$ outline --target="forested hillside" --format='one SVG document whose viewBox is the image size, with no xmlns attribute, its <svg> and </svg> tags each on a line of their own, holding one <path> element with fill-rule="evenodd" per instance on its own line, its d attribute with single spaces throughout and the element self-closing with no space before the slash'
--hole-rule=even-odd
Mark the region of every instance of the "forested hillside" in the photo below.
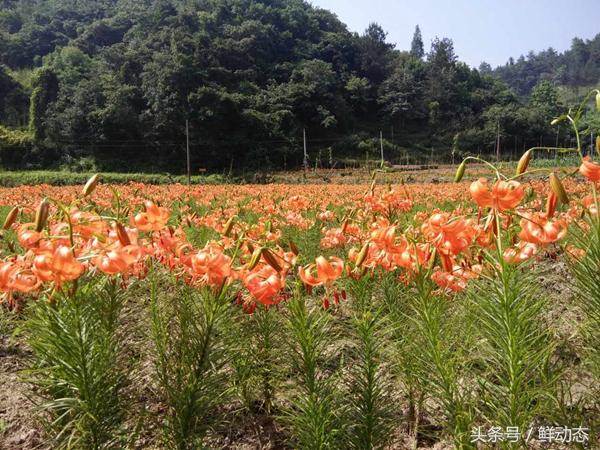
<svg viewBox="0 0 600 450">
<path fill-rule="evenodd" d="M 451 152 L 493 153 L 499 139 L 501 153 L 516 153 L 531 145 L 563 143 L 570 136 L 549 126 L 550 119 L 564 108 L 559 87 L 596 84 L 600 77 L 600 35 L 590 42 L 575 40 L 572 49 L 561 56 L 549 50 L 492 70 L 488 65 L 474 70 L 458 60 L 451 39 L 437 38 L 425 49 L 418 29 L 404 52 L 386 42 L 386 31 L 374 23 L 362 34 L 353 33 L 332 13 L 299 0 L 0 0 L 0 162 L 3 167 L 54 167 L 124 171 L 135 170 L 181 172 L 185 166 L 185 124 L 188 119 L 193 168 L 294 168 L 302 163 L 302 132 L 307 130 L 311 163 L 321 154 L 324 161 L 363 157 L 370 152 L 377 155 L 379 130 L 383 130 L 386 158 L 393 160 L 447 155 Z M 588 122 L 600 129 L 598 118 L 590 116 Z"/>
<path fill-rule="evenodd" d="M 571 48 L 562 53 L 558 53 L 552 48 L 536 53 L 531 50 L 526 57 L 522 55 L 515 61 L 513 57 L 503 66 L 496 68 L 493 73 L 507 82 L 518 95 L 528 95 L 540 80 L 547 80 L 551 82 L 575 89 L 584 86 L 596 85 L 600 79 L 600 33 L 594 39 L 586 41 L 576 37 L 572 41 Z M 492 69 L 485 64 L 479 68 L 485 72 Z"/>
</svg>

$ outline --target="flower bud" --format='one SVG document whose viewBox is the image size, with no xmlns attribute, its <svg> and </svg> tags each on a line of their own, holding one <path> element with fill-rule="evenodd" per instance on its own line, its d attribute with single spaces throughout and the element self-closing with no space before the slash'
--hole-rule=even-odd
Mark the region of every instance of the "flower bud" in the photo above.
<svg viewBox="0 0 600 450">
<path fill-rule="evenodd" d="M 116 230 L 119 241 L 123 246 L 127 246 L 131 244 L 129 237 L 125 228 L 121 223 L 117 222 L 116 221 L 115 226 Z"/>
<path fill-rule="evenodd" d="M 223 234 L 225 237 L 229 237 L 233 228 L 235 216 L 232 216 L 226 223 L 225 225 Z"/>
<path fill-rule="evenodd" d="M 348 218 L 345 218 L 342 223 L 341 229 L 342 233 L 345 233 L 347 228 L 348 222 Z"/>
<path fill-rule="evenodd" d="M 532 157 L 533 151 L 532 149 L 529 149 L 522 155 L 518 163 L 516 170 L 516 176 L 521 175 L 526 172 L 527 169 L 529 164 Z"/>
<path fill-rule="evenodd" d="M 564 187 L 562 183 L 558 177 L 552 172 L 549 179 L 550 183 L 550 186 L 552 190 L 556 195 L 561 203 L 565 204 L 569 202 L 568 196 Z"/>
<path fill-rule="evenodd" d="M 357 268 L 361 266 L 364 262 L 368 254 L 369 246 L 369 242 L 366 242 L 362 248 L 361 249 L 357 257 L 356 264 Z"/>
<path fill-rule="evenodd" d="M 278 272 L 282 272 L 282 268 L 278 261 L 276 256 L 267 248 L 262 248 L 262 256 L 265 261 L 275 270 Z"/>
<path fill-rule="evenodd" d="M 551 191 L 548 196 L 546 204 L 546 216 L 548 219 L 554 216 L 556 209 L 557 204 L 558 202 L 558 198 L 554 192 L 555 191 Z"/>
<path fill-rule="evenodd" d="M 464 175 L 466 168 L 466 161 L 463 161 L 458 167 L 453 181 L 457 183 L 461 181 Z"/>
<path fill-rule="evenodd" d="M 14 206 L 10 211 L 6 217 L 3 225 L 2 229 L 7 230 L 11 227 L 16 220 L 17 217 L 19 212 L 20 211 L 18 206 Z"/>
<path fill-rule="evenodd" d="M 82 192 L 83 196 L 87 196 L 91 194 L 95 189 L 98 183 L 99 179 L 99 174 L 96 174 L 89 178 L 89 179 L 84 186 Z"/>
<path fill-rule="evenodd" d="M 37 232 L 43 231 L 42 230 L 46 224 L 48 218 L 49 210 L 49 204 L 48 199 L 44 198 L 38 207 L 36 211 L 35 222 L 35 228 Z"/>
<path fill-rule="evenodd" d="M 596 106 L 597 110 L 599 110 L 600 112 L 600 92 L 599 90 L 596 94 Z"/>
<path fill-rule="evenodd" d="M 595 146 L 597 154 L 600 155 L 600 136 L 597 136 L 596 139 Z"/>
<path fill-rule="evenodd" d="M 291 240 L 289 242 L 289 246 L 291 251 L 294 255 L 298 256 L 300 252 L 298 248 L 295 243 Z"/>
<path fill-rule="evenodd" d="M 257 265 L 260 260 L 261 254 L 262 254 L 263 248 L 258 248 L 253 251 L 253 253 L 249 263 L 247 267 L 249 271 L 253 270 Z"/>
</svg>

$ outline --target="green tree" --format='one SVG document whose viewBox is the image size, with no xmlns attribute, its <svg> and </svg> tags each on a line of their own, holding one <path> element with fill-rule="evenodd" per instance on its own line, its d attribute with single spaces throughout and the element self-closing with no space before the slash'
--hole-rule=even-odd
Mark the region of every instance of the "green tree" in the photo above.
<svg viewBox="0 0 600 450">
<path fill-rule="evenodd" d="M 32 84 L 32 91 L 30 101 L 29 128 L 33 135 L 35 141 L 40 141 L 44 139 L 46 135 L 45 124 L 46 114 L 52 102 L 56 101 L 58 95 L 59 87 L 58 79 L 55 73 L 49 67 L 43 67 L 35 73 Z"/>
<path fill-rule="evenodd" d="M 385 78 L 388 72 L 388 67 L 390 60 L 390 52 L 393 47 L 393 45 L 386 42 L 386 38 L 387 34 L 378 23 L 370 23 L 359 43 L 360 61 L 360 68 L 365 77 L 374 85 L 381 83 Z"/>
<path fill-rule="evenodd" d="M 424 50 L 424 46 L 421 31 L 419 25 L 416 25 L 415 29 L 411 43 L 411 51 L 410 49 L 411 54 L 417 58 L 423 58 L 425 54 Z"/>
<path fill-rule="evenodd" d="M 531 95 L 531 105 L 540 111 L 540 112 L 546 119 L 550 119 L 564 109 L 564 105 L 559 102 L 559 98 L 558 89 L 550 81 L 542 80 L 534 88 Z"/>
<path fill-rule="evenodd" d="M 450 39 L 445 38 L 443 39 L 435 38 L 432 44 L 431 49 L 427 57 L 427 78 L 425 100 L 429 106 L 430 114 L 430 123 L 435 123 L 446 122 L 454 117 L 457 107 L 457 86 L 456 82 L 457 66 L 457 58 L 454 52 L 453 43 Z"/>
<path fill-rule="evenodd" d="M 26 122 L 28 101 L 27 94 L 24 88 L 10 76 L 6 68 L 0 65 L 0 124 L 15 126 L 19 126 Z"/>
<path fill-rule="evenodd" d="M 391 74 L 381 85 L 379 91 L 378 102 L 381 107 L 384 114 L 392 123 L 397 122 L 401 124 L 407 120 L 416 120 L 423 119 L 426 113 L 423 98 L 426 79 L 426 66 L 421 60 L 412 56 L 408 56 L 399 59 Z"/>
</svg>

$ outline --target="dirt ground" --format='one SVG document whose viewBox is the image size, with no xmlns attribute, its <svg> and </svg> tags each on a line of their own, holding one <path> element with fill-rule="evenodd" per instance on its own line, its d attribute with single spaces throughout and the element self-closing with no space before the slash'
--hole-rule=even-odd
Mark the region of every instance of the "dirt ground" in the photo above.
<svg viewBox="0 0 600 450">
<path fill-rule="evenodd" d="M 359 168 L 310 169 L 306 171 L 298 171 L 276 172 L 263 180 L 259 179 L 255 181 L 291 184 L 301 183 L 320 184 L 369 184 L 372 180 L 372 174 L 374 170 L 378 170 L 378 166 L 374 164 L 368 170 L 364 167 Z M 388 182 L 392 184 L 405 183 L 434 183 L 451 182 L 454 178 L 457 168 L 458 164 L 422 165 L 412 165 L 388 167 L 377 175 L 379 182 Z M 484 164 L 476 163 L 471 163 L 466 167 L 469 179 L 491 176 L 490 168 Z M 502 162 L 497 165 L 501 171 L 509 173 L 515 170 L 516 163 Z"/>
<path fill-rule="evenodd" d="M 365 168 L 331 169 L 311 169 L 306 171 L 282 172 L 275 172 L 268 181 L 276 183 L 299 183 L 322 184 L 330 183 L 337 184 L 369 184 L 372 179 L 372 171 L 378 167 L 372 166 L 369 171 Z M 379 173 L 377 179 L 395 184 L 399 183 L 428 182 L 436 183 L 452 181 L 457 167 L 452 165 L 428 166 L 421 166 L 411 165 L 409 166 L 396 166 Z M 486 169 L 483 165 L 472 165 L 470 175 L 484 174 Z"/>
<path fill-rule="evenodd" d="M 32 393 L 29 386 L 24 380 L 23 370 L 27 368 L 27 362 L 28 353 L 23 342 L 18 340 L 10 344 L 7 336 L 2 336 L 0 347 L 0 449 L 20 450 L 41 448 L 42 439 L 40 430 L 34 419 L 34 406 L 30 398 Z"/>
</svg>

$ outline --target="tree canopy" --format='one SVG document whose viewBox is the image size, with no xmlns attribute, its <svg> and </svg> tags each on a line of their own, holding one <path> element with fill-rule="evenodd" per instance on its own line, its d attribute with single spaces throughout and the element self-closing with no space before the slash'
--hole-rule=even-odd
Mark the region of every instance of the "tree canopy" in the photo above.
<svg viewBox="0 0 600 450">
<path fill-rule="evenodd" d="M 593 39 L 585 41 L 579 38 L 574 38 L 570 48 L 562 53 L 558 53 L 552 48 L 536 53 L 532 51 L 525 56 L 521 55 L 516 61 L 512 58 L 504 65 L 495 69 L 494 74 L 508 83 L 518 95 L 529 95 L 537 84 L 541 81 L 546 81 L 575 88 L 596 85 L 600 79 L 600 32 Z"/>
<path fill-rule="evenodd" d="M 445 156 L 453 148 L 466 152 L 493 152 L 499 134 L 514 152 L 524 146 L 556 139 L 547 121 L 561 103 L 560 85 L 576 86 L 595 83 L 600 79 L 600 35 L 591 41 L 574 40 L 571 50 L 559 55 L 549 50 L 494 69 L 486 65 L 474 70 L 458 60 L 451 39 L 436 38 L 426 53 L 418 25 L 409 51 L 398 50 L 386 40 L 386 31 L 374 22 L 361 34 L 352 32 L 332 13 L 301 0 L 0 0 L 0 124 L 6 129 L 27 131 L 28 146 L 20 139 L 18 148 L 0 137 L 0 164 L 6 167 L 46 167 L 50 165 L 86 165 L 105 170 L 183 171 L 184 167 L 185 131 L 189 122 L 192 161 L 194 168 L 293 167 L 302 164 L 302 132 L 307 130 L 314 151 L 326 149 L 338 158 L 363 157 L 365 144 L 384 129 L 389 159 L 398 159 L 409 153 L 415 158 L 434 152 Z"/>
</svg>

